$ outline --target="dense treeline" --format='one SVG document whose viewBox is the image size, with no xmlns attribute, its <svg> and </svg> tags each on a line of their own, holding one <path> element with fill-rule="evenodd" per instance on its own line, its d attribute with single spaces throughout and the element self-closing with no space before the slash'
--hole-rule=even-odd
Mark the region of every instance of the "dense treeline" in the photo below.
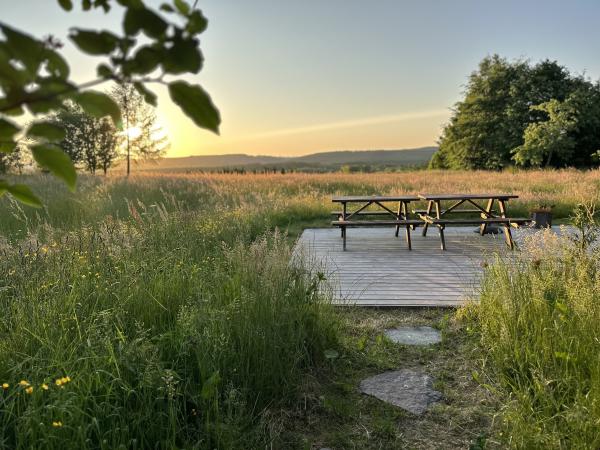
<svg viewBox="0 0 600 450">
<path fill-rule="evenodd" d="M 439 142 L 439 149 L 432 158 L 429 167 L 456 169 L 486 169 L 497 170 L 514 165 L 524 167 L 588 167 L 598 165 L 600 154 L 600 83 L 592 82 L 582 76 L 572 74 L 564 67 L 553 61 L 545 60 L 535 64 L 522 60 L 510 61 L 496 55 L 482 59 L 478 69 L 469 76 L 464 99 L 456 104 L 450 121 L 445 127 Z"/>
</svg>

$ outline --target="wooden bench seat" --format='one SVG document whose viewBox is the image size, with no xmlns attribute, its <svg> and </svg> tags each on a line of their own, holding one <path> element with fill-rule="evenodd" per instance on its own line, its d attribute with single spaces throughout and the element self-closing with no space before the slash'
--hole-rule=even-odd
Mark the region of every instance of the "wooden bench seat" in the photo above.
<svg viewBox="0 0 600 450">
<path fill-rule="evenodd" d="M 453 213 L 470 214 L 481 214 L 482 212 L 481 210 L 477 209 L 454 209 L 449 212 Z M 417 210 L 412 210 L 412 213 L 417 215 L 424 214 L 431 214 L 431 212 L 429 212 L 425 209 L 419 209 Z M 448 210 L 444 210 L 440 211 L 441 215 L 445 214 Z M 491 209 L 490 213 L 495 213 L 496 211 Z"/>
<path fill-rule="evenodd" d="M 350 220 L 346 221 L 340 220 L 330 222 L 333 226 L 356 227 L 383 226 L 409 226 L 411 225 L 416 226 L 424 224 L 422 220 L 418 220 L 413 219 L 409 220 L 392 220 Z"/>
<path fill-rule="evenodd" d="M 389 212 L 385 211 L 361 211 L 357 213 L 347 212 L 346 215 L 348 216 L 352 214 L 354 215 L 352 216 L 385 216 L 392 217 L 392 216 Z M 344 212 L 340 211 L 332 211 L 331 214 L 333 216 L 342 216 Z"/>
<path fill-rule="evenodd" d="M 346 228 L 364 227 L 395 226 L 396 228 L 395 236 L 397 237 L 399 232 L 400 227 L 405 227 L 406 240 L 409 251 L 412 249 L 411 238 L 410 234 L 411 228 L 414 229 L 418 226 L 424 224 L 423 220 L 409 219 L 401 219 L 399 220 L 340 220 L 331 222 L 332 226 L 340 227 L 342 231 L 343 245 L 343 250 L 346 251 Z"/>
<path fill-rule="evenodd" d="M 489 218 L 457 219 L 452 219 L 440 218 L 440 219 L 428 217 L 423 215 L 422 220 L 435 225 L 461 225 L 486 224 L 514 224 L 519 225 L 531 222 L 531 219 L 525 218 L 503 218 L 499 217 Z"/>
</svg>

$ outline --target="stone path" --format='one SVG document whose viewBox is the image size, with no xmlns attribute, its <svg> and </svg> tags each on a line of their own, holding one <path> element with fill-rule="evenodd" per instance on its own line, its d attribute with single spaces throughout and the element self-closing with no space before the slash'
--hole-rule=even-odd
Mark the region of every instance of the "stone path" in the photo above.
<svg viewBox="0 0 600 450">
<path fill-rule="evenodd" d="M 402 327 L 386 330 L 385 334 L 392 342 L 407 345 L 421 345 L 419 346 L 436 344 L 441 342 L 441 333 L 434 328 L 426 326 L 420 326 L 416 327 Z"/>
<path fill-rule="evenodd" d="M 433 389 L 433 378 L 424 373 L 409 369 L 404 369 L 382 373 L 363 380 L 360 384 L 360 392 L 372 396 L 417 415 L 423 414 L 431 404 L 439 401 L 443 398 L 441 393 Z M 409 326 L 385 330 L 385 334 L 392 342 L 407 345 L 431 345 L 441 342 L 441 333 L 432 327 L 424 326 Z"/>
<path fill-rule="evenodd" d="M 437 402 L 442 399 L 442 394 L 432 388 L 433 380 L 429 375 L 409 369 L 402 369 L 402 370 L 387 372 L 365 379 L 360 384 L 360 391 L 417 415 L 423 414 L 431 403 Z"/>
</svg>

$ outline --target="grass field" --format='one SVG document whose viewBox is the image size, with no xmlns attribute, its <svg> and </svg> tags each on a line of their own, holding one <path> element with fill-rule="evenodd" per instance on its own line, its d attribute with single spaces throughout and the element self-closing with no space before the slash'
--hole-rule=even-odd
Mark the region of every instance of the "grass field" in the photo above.
<svg viewBox="0 0 600 450">
<path fill-rule="evenodd" d="M 507 173 L 418 171 L 395 174 L 290 174 L 283 175 L 139 174 L 130 179 L 81 177 L 78 191 L 71 195 L 59 182 L 44 176 L 25 177 L 47 206 L 39 211 L 0 199 L 0 350 L 0 383 L 6 383 L 0 405 L 1 448 L 295 448 L 454 448 L 458 447 L 573 448 L 598 443 L 599 406 L 598 329 L 598 258 L 573 256 L 572 252 L 542 263 L 524 261 L 517 278 L 502 263 L 489 269 L 480 307 L 458 313 L 433 310 L 425 312 L 334 310 L 317 287 L 325 281 L 318 273 L 288 264 L 294 238 L 306 226 L 328 226 L 331 194 L 504 191 L 521 195 L 508 206 L 515 215 L 527 215 L 530 207 L 553 204 L 556 218 L 566 221 L 577 203 L 594 198 L 600 188 L 600 171 L 563 170 Z M 446 401 L 420 420 L 357 394 L 354 386 L 361 376 L 400 365 L 425 364 L 437 379 Z M 433 325 L 444 330 L 444 343 L 434 351 L 394 346 L 380 336 L 381 326 L 409 321 Z"/>
</svg>

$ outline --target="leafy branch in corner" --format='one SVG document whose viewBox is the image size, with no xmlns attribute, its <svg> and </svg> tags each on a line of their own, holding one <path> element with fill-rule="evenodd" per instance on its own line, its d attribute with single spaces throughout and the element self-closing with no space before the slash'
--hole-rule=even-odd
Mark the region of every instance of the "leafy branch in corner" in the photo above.
<svg viewBox="0 0 600 450">
<path fill-rule="evenodd" d="M 37 164 L 63 180 L 72 191 L 76 187 L 76 173 L 73 163 L 59 146 L 65 135 L 65 129 L 45 117 L 61 108 L 67 99 L 78 105 L 89 115 L 99 118 L 110 116 L 116 127 L 122 127 L 120 108 L 110 96 L 102 92 L 91 89 L 105 82 L 131 83 L 148 105 L 157 106 L 157 96 L 147 87 L 153 83 L 166 85 L 171 98 L 196 125 L 219 134 L 220 115 L 207 92 L 199 85 L 171 77 L 199 73 L 204 63 L 198 36 L 206 30 L 208 22 L 200 10 L 190 6 L 185 0 L 174 0 L 170 3 L 163 3 L 157 10 L 147 7 L 142 0 L 80 0 L 84 11 L 100 8 L 107 14 L 115 4 L 123 8 L 122 33 L 118 34 L 105 30 L 70 28 L 69 38 L 82 53 L 105 58 L 96 68 L 97 78 L 78 84 L 71 80 L 69 64 L 60 53 L 61 43 L 51 36 L 41 40 L 1 22 L 0 27 L 4 39 L 0 40 L 0 152 L 11 154 L 17 148 L 19 139 L 27 139 L 33 142 L 30 149 Z M 41 206 L 41 202 L 27 185 L 10 183 L 0 178 L 0 197 L 7 192 L 24 203 L 34 206 Z M 31 114 L 35 119 L 26 126 L 20 125 L 17 118 Z M 73 10 L 73 0 L 57 0 L 65 11 Z"/>
</svg>

